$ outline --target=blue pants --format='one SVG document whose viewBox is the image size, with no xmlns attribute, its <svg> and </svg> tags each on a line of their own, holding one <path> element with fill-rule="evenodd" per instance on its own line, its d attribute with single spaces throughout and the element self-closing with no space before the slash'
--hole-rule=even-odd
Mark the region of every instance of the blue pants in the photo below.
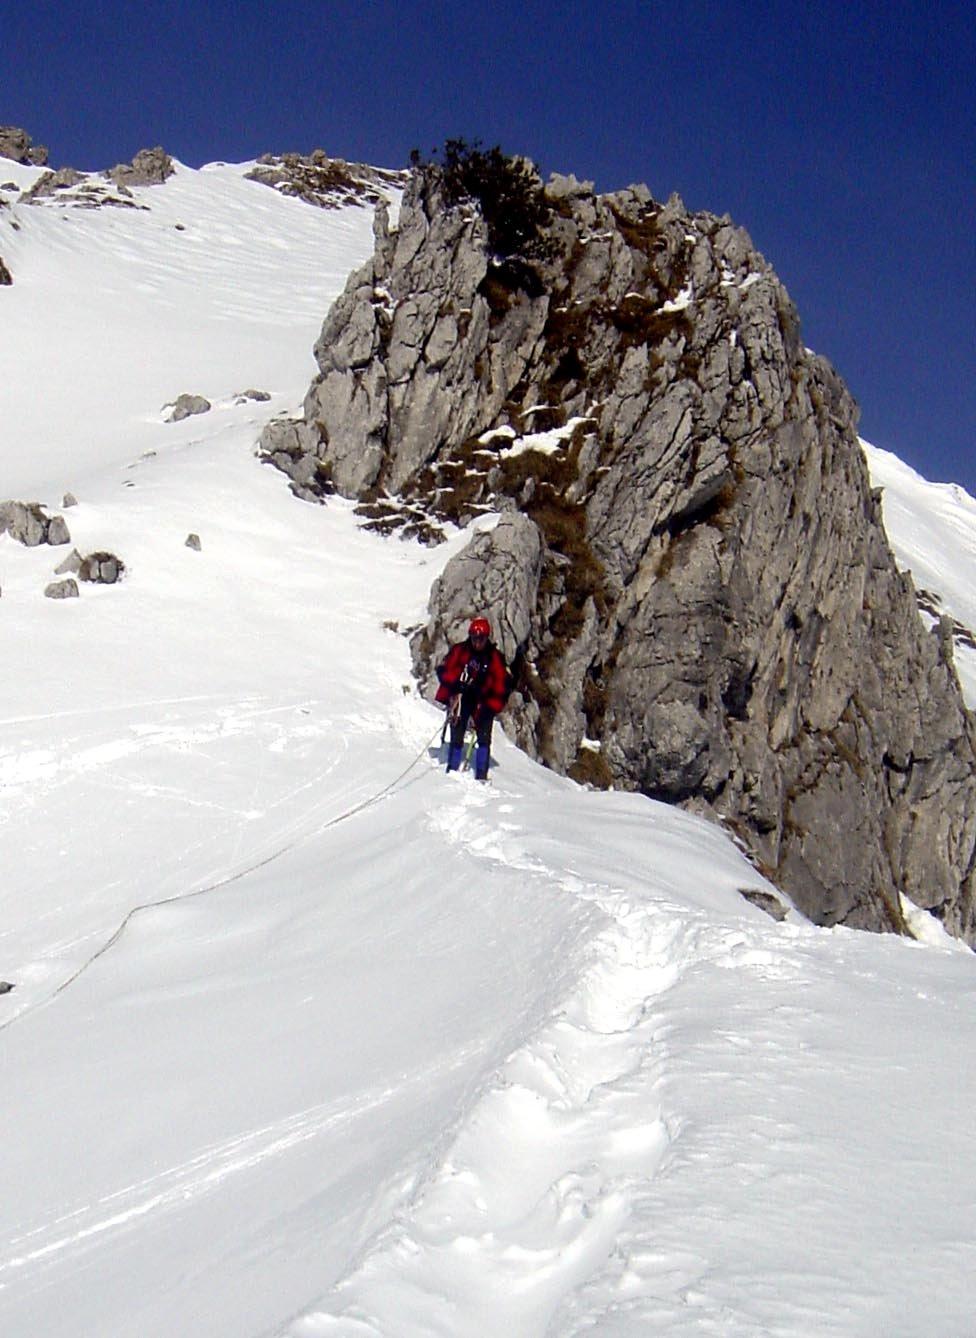
<svg viewBox="0 0 976 1338">
<path fill-rule="evenodd" d="M 469 720 L 474 712 L 477 743 L 474 760 L 476 780 L 486 780 L 490 763 L 490 743 L 495 714 L 482 705 L 478 707 L 477 701 L 468 699 L 462 694 L 459 713 L 451 726 L 451 740 L 447 766 L 448 771 L 457 770 L 460 766 L 465 735 Z"/>
</svg>

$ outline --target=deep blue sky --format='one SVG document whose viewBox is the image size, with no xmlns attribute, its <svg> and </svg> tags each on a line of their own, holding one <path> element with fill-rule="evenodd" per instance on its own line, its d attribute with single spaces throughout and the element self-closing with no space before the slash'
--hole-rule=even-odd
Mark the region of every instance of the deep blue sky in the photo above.
<svg viewBox="0 0 976 1338">
<path fill-rule="evenodd" d="M 976 495 L 976 220 L 974 207 L 976 42 L 970 6 L 962 3 L 838 3 L 706 3 L 642 0 L 582 4 L 471 0 L 464 4 L 381 0 L 329 3 L 204 0 L 194 4 L 95 0 L 78 7 L 41 1 L 6 14 L 0 56 L 0 123 L 21 125 L 51 150 L 53 164 L 101 169 L 158 142 L 186 163 L 245 159 L 266 151 L 325 149 L 331 155 L 400 167 L 414 145 L 426 150 L 457 135 L 532 156 L 543 171 L 573 171 L 605 190 L 644 180 L 659 199 L 676 189 L 693 208 L 731 214 L 772 262 L 798 305 L 806 342 L 834 362 L 862 407 L 861 434 L 896 453 L 931 479 L 959 481 Z"/>
</svg>

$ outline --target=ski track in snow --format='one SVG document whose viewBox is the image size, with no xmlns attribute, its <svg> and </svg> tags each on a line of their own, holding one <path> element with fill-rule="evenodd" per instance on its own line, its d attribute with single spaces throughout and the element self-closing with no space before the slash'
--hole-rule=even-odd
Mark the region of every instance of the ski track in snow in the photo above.
<svg viewBox="0 0 976 1338">
<path fill-rule="evenodd" d="M 680 1121 L 649 1102 L 666 1059 L 666 1030 L 657 1002 L 702 952 L 702 926 L 675 911 L 637 902 L 627 891 L 583 880 L 570 869 L 550 867 L 532 851 L 532 833 L 512 819 L 521 796 L 504 801 L 461 780 L 458 800 L 428 813 L 431 831 L 477 856 L 546 880 L 567 894 L 595 902 L 610 923 L 592 942 L 590 967 L 546 1027 L 511 1055 L 465 1119 L 447 1155 L 427 1176 L 408 1205 L 320 1306 L 288 1327 L 289 1338 L 319 1338 L 335 1334 L 393 1338 L 400 1335 L 476 1338 L 488 1334 L 519 1338 L 576 1332 L 571 1297 L 585 1289 L 590 1292 L 584 1329 L 600 1331 L 593 1306 L 618 1313 L 629 1292 L 641 1296 L 649 1286 L 678 1291 L 694 1283 L 697 1271 L 655 1251 L 653 1240 L 627 1235 L 634 1204 L 680 1134 Z M 740 951 L 747 936 L 737 931 L 720 937 L 716 955 Z M 755 960 L 775 966 L 767 951 Z"/>
</svg>

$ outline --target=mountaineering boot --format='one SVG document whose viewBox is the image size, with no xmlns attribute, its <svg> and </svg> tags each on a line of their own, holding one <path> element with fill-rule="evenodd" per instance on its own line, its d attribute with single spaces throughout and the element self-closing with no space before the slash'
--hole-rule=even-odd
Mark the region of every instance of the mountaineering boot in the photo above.
<svg viewBox="0 0 976 1338">
<path fill-rule="evenodd" d="M 451 744 L 449 747 L 447 764 L 446 768 L 447 772 L 456 771 L 459 769 L 462 758 L 462 747 Z"/>
<path fill-rule="evenodd" d="M 475 779 L 480 781 L 487 780 L 488 776 L 489 762 L 489 747 L 484 745 L 476 747 L 475 754 Z"/>
</svg>

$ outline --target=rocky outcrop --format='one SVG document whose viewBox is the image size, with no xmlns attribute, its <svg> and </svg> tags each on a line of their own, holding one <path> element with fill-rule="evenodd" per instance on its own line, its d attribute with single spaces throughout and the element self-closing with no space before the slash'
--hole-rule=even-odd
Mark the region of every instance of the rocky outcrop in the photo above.
<svg viewBox="0 0 976 1338">
<path fill-rule="evenodd" d="M 13 280 L 9 270 L 3 260 L 2 256 L 0 256 L 0 286 L 8 286 L 12 284 Z"/>
<path fill-rule="evenodd" d="M 6 158 L 23 165 L 46 166 L 48 159 L 48 149 L 40 145 L 34 145 L 31 136 L 20 127 L 0 126 L 0 158 Z"/>
<path fill-rule="evenodd" d="M 20 197 L 20 203 L 33 204 L 48 198 L 56 197 L 63 192 L 69 191 L 86 181 L 86 175 L 70 167 L 65 167 L 54 171 L 47 171 L 26 191 Z"/>
<path fill-rule="evenodd" d="M 317 207 L 333 209 L 352 204 L 372 206 L 389 199 L 392 192 L 402 189 L 406 181 L 406 174 L 330 158 L 319 148 L 308 155 L 289 153 L 278 155 L 266 154 L 261 156 L 246 178 L 275 189 L 279 193 L 300 199 Z"/>
<path fill-rule="evenodd" d="M 520 671 L 508 727 L 528 753 L 582 781 L 630 788 L 716 816 L 737 832 L 762 867 L 812 920 L 902 930 L 901 896 L 932 910 L 952 932 L 976 942 L 976 733 L 962 702 L 947 637 L 922 625 L 910 579 L 895 568 L 856 434 L 857 407 L 832 367 L 802 346 L 796 312 L 769 265 L 730 219 L 688 212 L 676 196 L 662 206 L 642 186 L 602 196 L 572 178 L 553 178 L 546 191 L 552 217 L 543 259 L 490 256 L 485 222 L 475 204 L 447 208 L 430 176 L 418 176 L 406 192 L 396 233 L 377 209 L 375 257 L 353 277 L 327 319 L 315 351 L 320 371 L 306 398 L 302 420 L 270 428 L 263 447 L 298 479 L 370 501 L 386 498 L 463 522 L 487 510 L 503 512 L 495 531 L 477 534 L 433 589 L 429 624 L 414 641 L 418 672 L 426 678 L 445 643 L 474 607 L 494 616 L 503 650 Z"/>
<path fill-rule="evenodd" d="M 19 198 L 20 203 L 34 205 L 54 204 L 86 209 L 109 207 L 144 210 L 149 207 L 134 197 L 133 188 L 163 184 L 175 171 L 175 164 L 162 148 L 141 150 L 129 164 L 120 164 L 104 173 L 87 173 L 68 167 L 46 172 Z"/>
<path fill-rule="evenodd" d="M 119 164 L 105 174 L 120 187 L 131 188 L 162 184 L 175 173 L 175 166 L 172 159 L 161 146 L 148 149 L 143 149 L 136 154 L 130 163 Z"/>
</svg>

